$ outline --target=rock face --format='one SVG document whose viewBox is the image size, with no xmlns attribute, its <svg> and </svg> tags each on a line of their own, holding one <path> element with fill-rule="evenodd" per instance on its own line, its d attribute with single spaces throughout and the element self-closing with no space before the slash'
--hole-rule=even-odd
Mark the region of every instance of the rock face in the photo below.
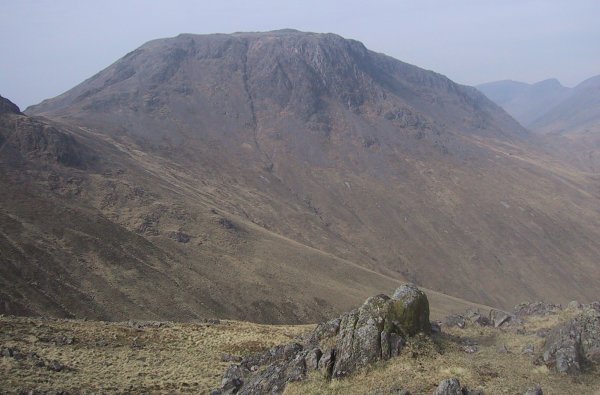
<svg viewBox="0 0 600 395">
<path fill-rule="evenodd" d="M 242 394 L 261 393 L 277 393 L 282 392 L 287 382 L 301 380 L 306 377 L 307 371 L 320 369 L 327 378 L 340 378 L 379 360 L 385 360 L 399 355 L 408 338 L 419 333 L 429 334 L 431 326 L 429 319 L 429 305 L 426 295 L 414 285 L 406 284 L 397 289 L 392 298 L 385 295 L 377 295 L 366 300 L 361 307 L 345 314 L 338 318 L 321 324 L 312 332 L 305 337 L 306 341 L 302 344 L 295 343 L 284 346 L 277 346 L 266 352 L 252 355 L 243 359 L 239 365 L 232 365 L 224 376 L 221 388 L 214 393 L 238 393 Z M 333 343 L 335 347 L 324 347 Z M 265 368 L 259 370 L 260 365 Z"/>
<path fill-rule="evenodd" d="M 588 363 L 600 363 L 600 313 L 594 309 L 590 308 L 586 308 L 583 312 L 574 318 L 556 327 L 548 334 L 542 355 L 542 359 L 548 366 L 553 367 L 560 373 L 572 374 L 578 374 Z"/>
</svg>

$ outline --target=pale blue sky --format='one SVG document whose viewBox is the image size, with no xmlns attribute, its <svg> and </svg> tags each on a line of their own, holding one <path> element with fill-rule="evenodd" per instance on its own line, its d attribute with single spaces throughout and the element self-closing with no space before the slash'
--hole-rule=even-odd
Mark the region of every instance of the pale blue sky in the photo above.
<svg viewBox="0 0 600 395">
<path fill-rule="evenodd" d="M 362 41 L 367 47 L 421 67 L 439 72 L 458 82 L 471 85 L 503 79 L 533 82 L 552 77 L 558 78 L 564 85 L 572 86 L 591 76 L 600 74 L 600 0 L 545 1 L 525 0 L 457 0 L 437 1 L 345 0 L 341 1 L 227 0 L 202 1 L 180 0 L 160 1 L 122 0 L 118 1 L 60 0 L 0 0 L 0 94 L 12 100 L 23 108 L 64 92 L 149 40 L 185 33 L 226 33 L 238 31 L 260 31 L 287 28 L 320 32 L 331 32 Z"/>
</svg>

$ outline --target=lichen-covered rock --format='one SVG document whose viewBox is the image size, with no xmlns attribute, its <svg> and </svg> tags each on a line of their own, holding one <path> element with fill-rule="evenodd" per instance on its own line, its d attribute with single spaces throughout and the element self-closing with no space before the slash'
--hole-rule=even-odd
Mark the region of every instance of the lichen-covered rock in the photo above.
<svg viewBox="0 0 600 395">
<path fill-rule="evenodd" d="M 433 395 L 463 395 L 463 390 L 458 379 L 454 378 L 449 378 L 451 379 L 446 379 L 441 381 L 437 388 L 434 390 Z"/>
<path fill-rule="evenodd" d="M 429 318 L 429 303 L 426 294 L 413 284 L 404 284 L 395 291 L 391 299 L 397 302 L 390 303 L 390 310 L 388 316 L 388 325 L 393 324 L 404 334 L 408 336 L 412 336 L 420 332 L 429 334 L 431 329 Z"/>
<path fill-rule="evenodd" d="M 553 367 L 560 373 L 572 374 L 576 374 L 580 373 L 585 363 L 600 363 L 600 313 L 591 309 L 586 309 L 576 317 L 556 327 L 547 335 L 542 357 L 543 362 L 547 365 Z"/>
<path fill-rule="evenodd" d="M 336 359 L 333 370 L 333 377 L 342 377 L 380 359 L 387 359 L 398 354 L 405 342 L 404 338 L 421 332 L 430 333 L 431 327 L 429 320 L 429 305 L 426 295 L 411 283 L 398 288 L 391 299 L 385 295 L 380 295 L 367 299 L 361 307 L 343 316 L 340 324 L 336 347 Z"/>
<path fill-rule="evenodd" d="M 340 325 L 340 329 L 336 345 L 337 355 L 333 371 L 333 377 L 342 377 L 381 358 L 381 333 L 384 328 L 385 319 L 389 297 L 382 295 L 369 298 L 359 309 L 346 314 L 343 318 Z"/>
</svg>

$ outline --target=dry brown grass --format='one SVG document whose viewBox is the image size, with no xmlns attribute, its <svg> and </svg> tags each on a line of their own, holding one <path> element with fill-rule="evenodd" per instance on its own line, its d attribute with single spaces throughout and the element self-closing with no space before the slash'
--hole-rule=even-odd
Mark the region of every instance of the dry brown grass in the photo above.
<svg viewBox="0 0 600 395">
<path fill-rule="evenodd" d="M 482 389 L 487 395 L 504 394 L 523 394 L 527 388 L 540 384 L 545 394 L 600 394 L 600 376 L 596 370 L 576 377 L 556 374 L 544 366 L 539 366 L 533 363 L 543 344 L 543 339 L 535 334 L 538 329 L 551 327 L 560 321 L 569 317 L 573 312 L 568 311 L 544 317 L 534 317 L 526 321 L 521 331 L 514 329 L 498 329 L 469 325 L 464 329 L 452 328 L 444 331 L 444 335 L 433 339 L 414 339 L 398 358 L 376 364 L 363 370 L 347 379 L 328 381 L 319 374 L 314 374 L 306 381 L 287 385 L 285 395 L 326 394 L 387 394 L 396 389 L 407 388 L 413 394 L 430 394 L 440 381 L 446 378 L 455 377 L 471 389 Z M 474 353 L 467 353 L 464 348 L 467 341 L 476 342 L 478 351 Z M 536 352 L 532 355 L 521 352 L 526 344 L 533 344 Z M 505 344 L 509 353 L 500 353 L 497 348 Z"/>
<path fill-rule="evenodd" d="M 24 353 L 35 352 L 46 361 L 57 360 L 74 371 L 55 372 L 43 367 L 36 367 L 27 360 L 19 361 L 9 357 L 0 358 L 0 392 L 7 393 L 36 389 L 43 390 L 67 390 L 85 393 L 121 393 L 125 392 L 176 393 L 205 393 L 212 388 L 219 386 L 224 370 L 230 363 L 220 361 L 223 354 L 242 354 L 266 349 L 276 344 L 288 342 L 301 332 L 308 330 L 311 326 L 268 326 L 243 322 L 223 321 L 219 324 L 191 323 L 165 323 L 160 327 L 132 328 L 126 323 L 115 323 L 72 320 L 47 320 L 9 317 L 1 317 L 0 322 L 0 345 L 14 347 Z M 71 345 L 57 345 L 51 340 L 60 334 L 73 337 L 76 342 Z"/>
<path fill-rule="evenodd" d="M 204 393 L 218 386 L 229 362 L 221 362 L 224 354 L 240 355 L 266 349 L 274 345 L 292 341 L 298 334 L 310 330 L 312 326 L 275 326 L 223 320 L 220 324 L 194 323 L 162 323 L 160 327 L 149 326 L 139 330 L 125 323 L 72 320 L 54 320 L 0 317 L 0 345 L 16 347 L 25 353 L 35 352 L 46 361 L 57 360 L 74 370 L 57 372 L 35 366 L 28 360 L 20 361 L 7 357 L 0 358 L 0 392 L 7 393 L 33 389 L 50 390 L 60 389 L 90 393 L 144 392 L 149 393 Z M 398 358 L 375 364 L 346 379 L 329 381 L 314 371 L 306 381 L 288 385 L 285 394 L 309 394 L 386 393 L 399 388 L 409 389 L 413 394 L 429 394 L 441 379 L 458 377 L 463 385 L 484 390 L 486 394 L 522 394 L 529 386 L 540 385 L 546 394 L 600 394 L 600 376 L 596 370 L 577 377 L 562 376 L 534 363 L 535 355 L 521 353 L 524 345 L 531 344 L 538 352 L 544 340 L 535 334 L 539 329 L 551 327 L 575 313 L 567 310 L 556 315 L 529 318 L 521 328 L 499 329 L 469 325 L 464 329 L 453 328 L 445 329 L 444 334 L 433 339 L 425 338 L 413 339 Z M 73 345 L 57 345 L 51 340 L 60 334 L 76 339 Z M 467 342 L 477 342 L 478 351 L 469 355 L 464 349 Z M 505 345 L 509 353 L 498 353 L 499 345 Z"/>
</svg>

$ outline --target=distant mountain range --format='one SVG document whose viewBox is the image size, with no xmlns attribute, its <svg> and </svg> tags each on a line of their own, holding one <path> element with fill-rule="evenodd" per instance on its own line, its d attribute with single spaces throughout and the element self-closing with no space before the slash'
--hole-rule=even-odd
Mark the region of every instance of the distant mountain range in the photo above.
<svg viewBox="0 0 600 395">
<path fill-rule="evenodd" d="M 313 322 L 357 305 L 368 296 L 393 289 L 400 281 L 411 281 L 444 294 L 431 304 L 439 309 L 465 308 L 465 300 L 507 308 L 522 300 L 587 301 L 597 297 L 600 224 L 598 180 L 538 150 L 536 137 L 475 88 L 459 85 L 441 75 L 368 50 L 362 43 L 335 35 L 289 31 L 180 36 L 148 42 L 64 94 L 21 112 L 4 99 L 0 108 L 0 260 L 0 312 L 91 317 L 109 319 L 139 318 L 188 319 L 211 316 L 267 322 Z"/>
<path fill-rule="evenodd" d="M 555 79 L 545 80 L 532 85 L 513 81 L 503 81 L 493 82 L 477 86 L 479 90 L 502 107 L 525 127 L 538 134 L 548 136 L 542 140 L 548 149 L 558 153 L 566 159 L 584 169 L 594 171 L 600 170 L 600 75 L 588 79 L 573 88 L 567 88 L 563 86 Z"/>
</svg>

